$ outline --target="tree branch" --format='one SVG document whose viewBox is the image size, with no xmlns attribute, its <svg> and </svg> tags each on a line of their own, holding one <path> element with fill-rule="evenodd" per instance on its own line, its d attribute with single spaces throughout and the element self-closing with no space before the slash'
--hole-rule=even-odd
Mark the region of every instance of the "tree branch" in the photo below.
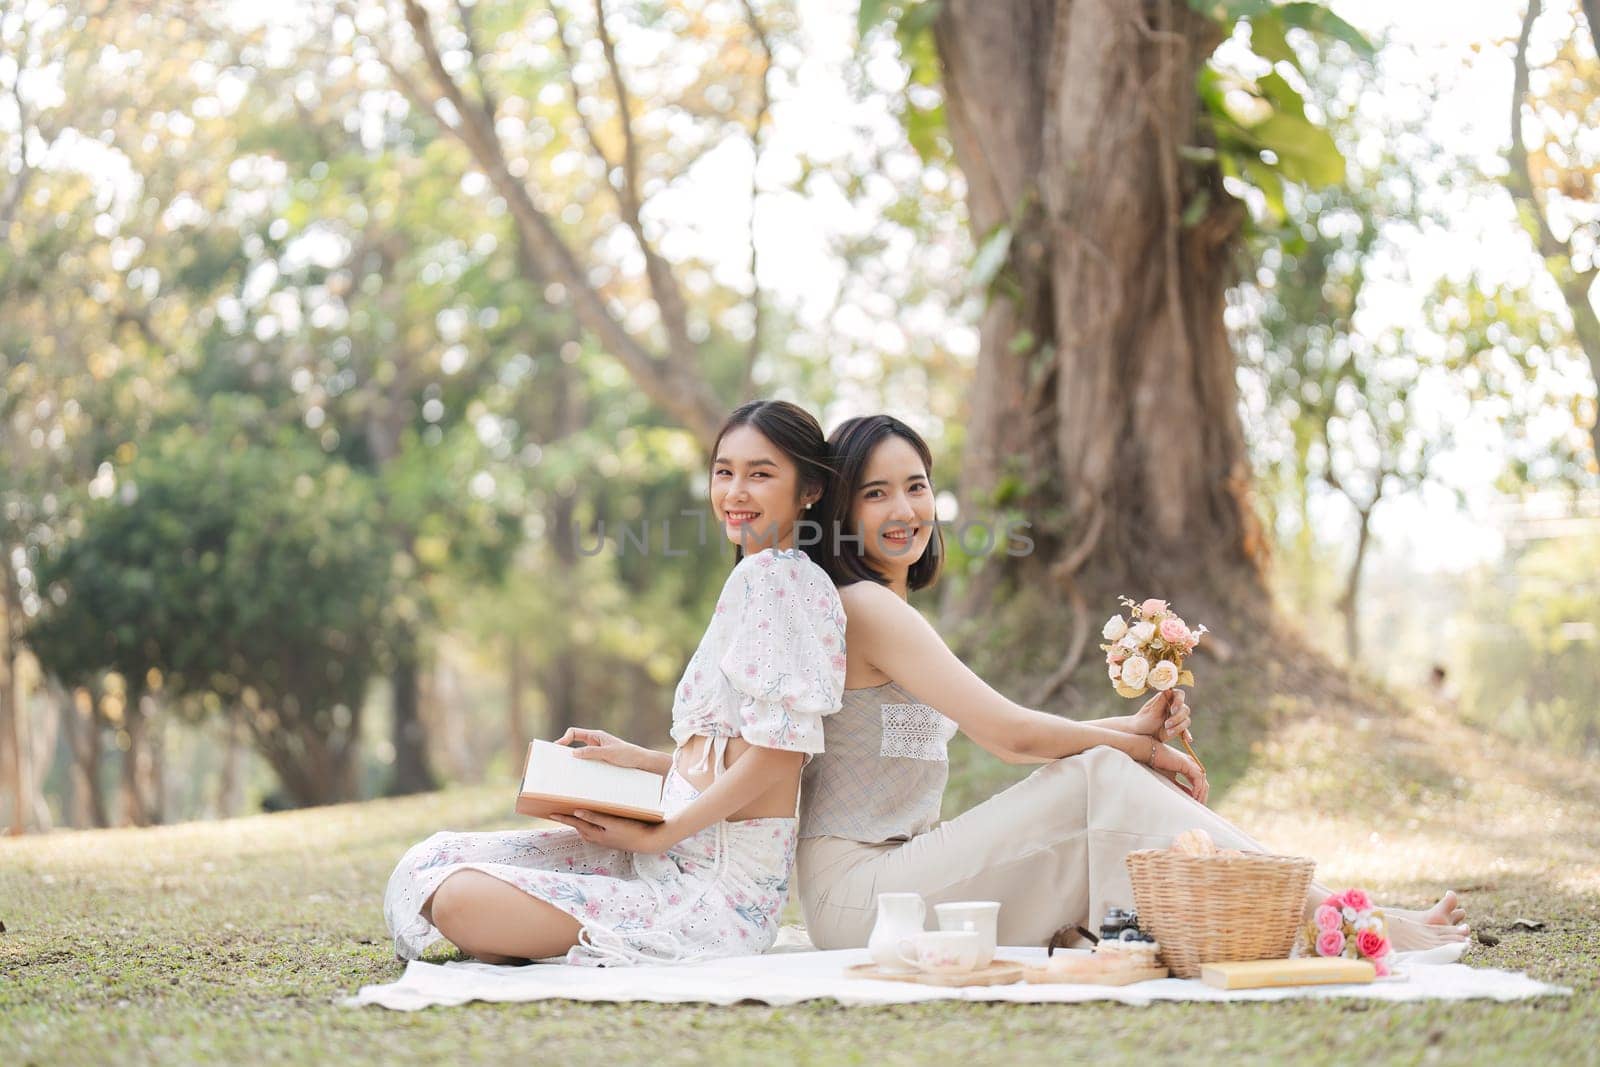
<svg viewBox="0 0 1600 1067">
<path fill-rule="evenodd" d="M 773 58 L 771 43 L 751 0 L 743 0 L 747 22 L 760 48 L 763 57 L 760 75 L 760 102 L 750 130 L 752 158 L 750 225 L 750 255 L 749 268 L 751 275 L 752 334 L 748 344 L 738 395 L 741 401 L 749 397 L 752 391 L 754 367 L 759 356 L 763 339 L 764 307 L 758 272 L 758 252 L 755 228 L 759 190 L 757 179 L 764 143 L 764 129 L 772 104 L 770 80 Z"/>
<path fill-rule="evenodd" d="M 29 128 L 28 112 L 20 90 L 22 74 L 27 68 L 28 53 L 32 39 L 31 32 L 24 19 L 23 42 L 16 58 L 16 73 L 9 87 L 18 116 L 18 152 L 20 163 L 19 171 L 13 179 L 4 201 L 0 206 L 0 240 L 9 240 L 9 231 L 17 208 L 34 173 L 27 159 L 27 136 Z M 8 13 L 10 3 L 0 3 L 0 20 L 4 19 Z"/>
<path fill-rule="evenodd" d="M 618 194 L 624 217 L 645 258 L 648 281 L 659 310 L 668 339 L 669 348 L 675 358 L 693 361 L 696 349 L 689 336 L 686 305 L 670 265 L 660 256 L 646 236 L 643 228 L 638 147 L 633 129 L 631 100 L 616 53 L 614 42 L 606 25 L 604 0 L 594 0 L 597 29 L 617 100 L 619 120 L 624 146 L 622 164 L 623 178 Z"/>
<path fill-rule="evenodd" d="M 577 57 L 566 37 L 566 26 L 557 1 L 553 0 L 547 5 L 556 23 L 556 36 L 562 49 L 572 97 L 575 115 L 588 143 L 604 164 L 609 186 L 609 174 L 617 166 L 606 153 L 586 115 L 582 106 L 583 94 L 576 77 Z"/>
<path fill-rule="evenodd" d="M 1523 139 L 1522 110 L 1529 91 L 1530 75 L 1526 52 L 1534 25 L 1541 11 L 1541 0 L 1529 0 L 1514 54 L 1514 73 L 1511 112 L 1511 138 L 1507 187 L 1518 205 L 1547 269 L 1560 289 L 1574 321 L 1574 331 L 1590 365 L 1592 376 L 1600 382 L 1600 320 L 1588 295 L 1600 269 L 1594 266 L 1581 273 L 1574 268 L 1571 244 L 1558 238 L 1551 227 L 1545 208 L 1537 194 L 1527 148 Z M 1600 0 L 1583 0 L 1591 32 L 1600 47 L 1600 37 L 1595 16 Z M 1600 421 L 1590 428 L 1596 454 L 1600 456 Z"/>
<path fill-rule="evenodd" d="M 456 8 L 461 25 L 469 58 L 469 65 L 473 72 L 478 89 L 480 110 L 487 121 L 491 130 L 493 130 L 497 108 L 495 99 L 488 86 L 482 66 L 480 53 L 475 38 L 472 21 L 472 8 L 461 0 L 456 0 Z"/>
<path fill-rule="evenodd" d="M 652 354 L 612 315 L 600 293 L 589 283 L 586 272 L 551 220 L 534 201 L 525 186 L 510 173 L 500 141 L 480 109 L 473 108 L 445 68 L 425 10 L 417 0 L 404 0 L 407 21 L 439 94 L 456 111 L 457 121 L 441 123 L 464 144 L 508 205 L 531 260 L 539 265 L 542 275 L 560 283 L 571 293 L 576 317 L 628 371 L 646 395 L 709 446 L 722 419 L 722 407 L 696 369 L 693 350 L 681 356 L 675 351 L 663 360 Z M 437 116 L 437 110 L 400 71 L 397 64 L 384 57 L 385 65 L 395 74 L 403 92 L 428 113 Z"/>
</svg>

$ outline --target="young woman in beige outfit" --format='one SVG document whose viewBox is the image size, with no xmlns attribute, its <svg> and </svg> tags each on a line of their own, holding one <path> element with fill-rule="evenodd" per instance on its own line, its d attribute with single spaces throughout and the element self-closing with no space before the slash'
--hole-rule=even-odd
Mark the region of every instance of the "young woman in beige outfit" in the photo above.
<svg viewBox="0 0 1600 1067">
<path fill-rule="evenodd" d="M 825 720 L 825 749 L 804 770 L 797 865 L 799 891 L 811 939 L 821 948 L 864 946 L 875 918 L 877 893 L 915 891 L 931 903 L 980 899 L 1000 901 L 999 939 L 1002 944 L 1043 944 L 1062 926 L 1097 921 L 1108 906 L 1133 903 L 1123 857 L 1134 848 L 1167 847 L 1182 830 L 1204 828 L 1221 848 L 1267 851 L 1261 844 L 1204 806 L 1209 787 L 1202 770 L 1189 756 L 1163 743 L 1188 728 L 1189 710 L 1177 689 L 1153 698 L 1132 716 L 1079 722 L 1022 707 L 991 688 L 954 655 L 906 596 L 938 579 L 941 551 L 927 445 L 903 422 L 883 415 L 847 420 L 829 439 L 836 476 L 816 509 L 832 551 L 821 553 L 838 585 L 847 618 L 845 694 L 842 710 Z M 1003 761 L 1044 764 L 1027 779 L 954 819 L 939 823 L 940 798 L 947 779 L 945 744 L 957 730 Z M 1401 950 L 1465 939 L 1464 913 L 1452 891 L 1424 913 L 1387 908 L 1392 942 Z M 1313 885 L 1315 901 L 1328 891 Z"/>
</svg>

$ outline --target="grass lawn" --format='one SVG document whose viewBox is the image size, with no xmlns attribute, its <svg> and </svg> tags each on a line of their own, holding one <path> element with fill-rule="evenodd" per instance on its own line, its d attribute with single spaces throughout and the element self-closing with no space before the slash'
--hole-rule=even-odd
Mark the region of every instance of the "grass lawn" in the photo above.
<svg viewBox="0 0 1600 1067">
<path fill-rule="evenodd" d="M 1478 935 L 1468 963 L 1522 970 L 1573 987 L 1575 996 L 1523 1002 L 1370 1006 L 1359 1002 L 1214 1005 L 929 1005 L 847 1010 L 825 1001 L 791 1008 L 574 1004 L 473 1005 L 408 1014 L 337 1007 L 336 1000 L 364 983 L 392 980 L 401 972 L 384 933 L 380 893 L 402 850 L 433 830 L 515 827 L 506 786 L 458 789 L 427 796 L 162 828 L 71 833 L 0 841 L 0 1064 L 241 1062 L 446 1062 L 853 1063 L 1139 1061 L 1184 1057 L 1251 1062 L 1597 1063 L 1600 1057 L 1600 791 L 1591 769 L 1420 713 L 1396 721 L 1308 721 L 1275 729 L 1217 806 L 1277 847 L 1316 856 L 1322 881 L 1365 885 L 1383 900 L 1420 907 L 1445 886 L 1463 891 Z M 1544 923 L 1539 931 L 1514 925 L 1519 918 Z"/>
</svg>

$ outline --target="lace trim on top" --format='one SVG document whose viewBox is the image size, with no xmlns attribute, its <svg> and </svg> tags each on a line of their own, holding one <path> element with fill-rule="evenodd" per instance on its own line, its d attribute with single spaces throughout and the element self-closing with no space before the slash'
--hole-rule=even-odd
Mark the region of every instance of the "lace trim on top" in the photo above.
<svg viewBox="0 0 1600 1067">
<path fill-rule="evenodd" d="M 880 756 L 906 758 L 935 762 L 947 762 L 947 744 L 957 730 L 957 724 L 930 706 L 918 703 L 886 703 L 881 706 L 882 737 L 880 745 Z"/>
</svg>

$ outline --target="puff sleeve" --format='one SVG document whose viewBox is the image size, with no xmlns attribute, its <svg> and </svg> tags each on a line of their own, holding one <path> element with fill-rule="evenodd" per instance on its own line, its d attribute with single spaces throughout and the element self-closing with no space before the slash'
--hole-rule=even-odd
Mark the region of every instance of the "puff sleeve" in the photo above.
<svg viewBox="0 0 1600 1067">
<path fill-rule="evenodd" d="M 755 746 L 816 754 L 823 751 L 823 717 L 841 709 L 845 675 L 845 615 L 837 590 L 825 572 L 802 553 L 783 554 L 767 551 L 744 559 L 736 570 L 743 572 L 743 587 L 738 616 L 718 667 L 739 700 L 736 714 L 739 735 Z"/>
</svg>

